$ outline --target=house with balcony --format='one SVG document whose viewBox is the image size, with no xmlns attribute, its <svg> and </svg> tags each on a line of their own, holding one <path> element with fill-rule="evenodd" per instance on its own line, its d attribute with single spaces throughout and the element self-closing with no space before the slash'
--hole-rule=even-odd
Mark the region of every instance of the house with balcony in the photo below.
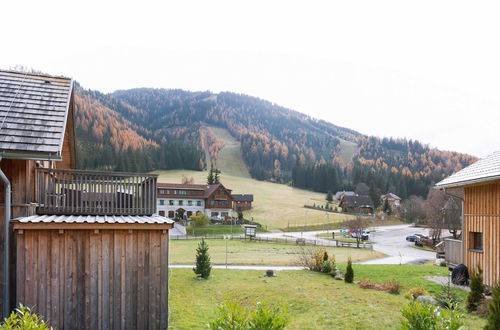
<svg viewBox="0 0 500 330">
<path fill-rule="evenodd" d="M 158 214 L 172 219 L 187 219 L 193 215 L 200 212 L 205 214 L 213 220 L 222 220 L 232 217 L 233 201 L 230 188 L 229 190 L 221 184 L 208 185 L 194 184 L 186 184 L 158 183 L 157 192 L 157 206 Z"/>
<path fill-rule="evenodd" d="M 254 198 L 253 194 L 232 194 L 233 202 L 233 210 L 238 212 L 241 211 L 246 211 L 252 209 L 252 204 L 254 200 Z"/>
<path fill-rule="evenodd" d="M 173 225 L 172 220 L 156 215 L 156 175 L 101 172 L 76 170 L 76 158 L 74 125 L 73 80 L 64 77 L 0 70 L 0 178 L 2 187 L 0 197 L 0 253 L 2 260 L 0 267 L 0 305 L 3 317 L 20 304 L 31 307 L 54 328 L 129 328 L 136 329 L 168 327 L 168 234 Z"/>
<path fill-rule="evenodd" d="M 483 270 L 484 283 L 492 287 L 496 281 L 500 281 L 500 151 L 499 151 L 465 168 L 436 184 L 436 188 L 443 190 L 447 194 L 462 201 L 462 233 L 460 239 L 445 239 L 445 258 L 448 264 L 452 266 L 463 263 L 467 266 L 470 272 L 480 266 Z"/>
<path fill-rule="evenodd" d="M 382 205 L 385 205 L 386 201 L 393 211 L 394 210 L 398 209 L 400 207 L 401 199 L 401 198 L 393 193 L 388 193 L 384 195 L 381 195 L 380 200 Z"/>
</svg>

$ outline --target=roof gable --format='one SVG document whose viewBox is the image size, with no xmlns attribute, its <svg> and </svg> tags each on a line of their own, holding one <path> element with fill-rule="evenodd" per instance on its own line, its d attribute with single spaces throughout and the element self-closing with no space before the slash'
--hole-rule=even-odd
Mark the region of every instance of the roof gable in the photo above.
<svg viewBox="0 0 500 330">
<path fill-rule="evenodd" d="M 436 188 L 442 188 L 457 187 L 477 183 L 496 180 L 500 180 L 500 151 L 498 151 L 476 162 L 448 177 L 436 184 Z"/>
<path fill-rule="evenodd" d="M 68 111 L 73 89 L 73 81 L 69 78 L 60 77 L 38 74 L 0 70 L 0 151 L 5 158 L 52 159 L 61 159 L 61 154 L 68 115 Z"/>
</svg>

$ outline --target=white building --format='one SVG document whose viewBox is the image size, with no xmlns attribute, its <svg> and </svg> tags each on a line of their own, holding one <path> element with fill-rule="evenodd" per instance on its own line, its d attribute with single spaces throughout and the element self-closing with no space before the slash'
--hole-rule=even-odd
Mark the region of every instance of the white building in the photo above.
<svg viewBox="0 0 500 330">
<path fill-rule="evenodd" d="M 159 215 L 171 218 L 181 218 L 185 219 L 198 212 L 202 212 L 212 219 L 224 219 L 228 217 L 232 217 L 233 200 L 231 196 L 231 190 L 226 188 L 221 184 L 212 185 L 182 184 L 158 183 L 157 188 L 157 211 Z"/>
</svg>

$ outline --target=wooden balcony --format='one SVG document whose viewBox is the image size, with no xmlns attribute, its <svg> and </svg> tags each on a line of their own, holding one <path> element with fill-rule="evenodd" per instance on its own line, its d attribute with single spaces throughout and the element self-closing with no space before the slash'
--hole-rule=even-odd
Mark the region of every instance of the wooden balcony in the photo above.
<svg viewBox="0 0 500 330">
<path fill-rule="evenodd" d="M 67 170 L 38 168 L 36 174 L 37 214 L 70 215 L 150 215 L 156 212 L 156 193 L 157 175 L 104 172 L 76 170 Z"/>
</svg>

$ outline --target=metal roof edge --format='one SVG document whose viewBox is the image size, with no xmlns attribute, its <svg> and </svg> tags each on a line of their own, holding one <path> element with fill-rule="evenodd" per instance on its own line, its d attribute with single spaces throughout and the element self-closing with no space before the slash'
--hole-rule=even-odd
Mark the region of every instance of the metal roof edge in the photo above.
<svg viewBox="0 0 500 330">
<path fill-rule="evenodd" d="M 481 178 L 456 182 L 447 184 L 446 183 L 442 184 L 441 183 L 442 181 L 436 184 L 434 188 L 437 189 L 445 188 L 458 187 L 480 183 L 491 181 L 500 180 L 500 175 L 496 175 L 492 176 Z"/>
</svg>

